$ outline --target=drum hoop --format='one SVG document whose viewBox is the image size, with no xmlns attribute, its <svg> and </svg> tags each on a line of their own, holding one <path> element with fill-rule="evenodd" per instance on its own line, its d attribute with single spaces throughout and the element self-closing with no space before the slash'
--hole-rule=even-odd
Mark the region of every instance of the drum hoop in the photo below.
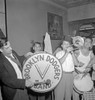
<svg viewBox="0 0 95 100">
<path fill-rule="evenodd" d="M 91 90 L 87 91 L 81 91 L 76 88 L 74 84 L 73 87 L 74 91 L 78 93 L 79 94 L 83 94 L 87 92 L 92 92 L 93 90 L 93 86 Z"/>
<path fill-rule="evenodd" d="M 73 83 L 73 88 L 75 92 L 77 92 L 79 94 L 83 94 L 84 92 L 77 89 Z"/>
<path fill-rule="evenodd" d="M 38 93 L 44 93 L 49 92 L 55 89 L 60 82 L 62 78 L 63 74 L 63 70 L 61 76 L 61 77 L 57 85 L 51 89 L 46 91 L 40 91 L 40 92 L 36 90 L 31 90 Z M 42 52 L 35 53 L 32 55 L 31 56 L 31 57 L 37 54 L 41 54 L 39 53 L 43 54 L 41 53 L 45 54 L 46 53 L 50 55 L 56 57 L 50 53 L 44 51 L 40 51 Z M 23 65 L 23 67 L 26 62 L 30 57 L 29 58 L 24 60 Z M 62 65 L 60 64 L 61 69 L 62 69 Z M 58 58 L 55 59 L 60 60 Z"/>
<path fill-rule="evenodd" d="M 26 62 L 30 57 L 40 53 L 45 53 L 47 52 L 41 51 L 39 53 L 37 52 L 38 53 L 33 53 L 29 58 L 25 58 L 23 62 L 23 67 Z M 48 52 L 48 54 L 49 54 L 49 53 Z"/>
<path fill-rule="evenodd" d="M 74 91 L 75 91 L 79 94 L 84 94 L 85 92 L 89 92 L 93 89 L 93 85 L 92 88 L 88 91 L 82 91 L 78 90 L 76 86 L 75 86 L 73 82 L 73 87 Z"/>
</svg>

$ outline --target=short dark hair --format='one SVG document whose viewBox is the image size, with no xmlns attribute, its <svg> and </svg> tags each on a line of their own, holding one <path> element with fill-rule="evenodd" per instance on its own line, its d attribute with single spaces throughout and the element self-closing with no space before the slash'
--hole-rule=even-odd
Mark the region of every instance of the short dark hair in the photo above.
<svg viewBox="0 0 95 100">
<path fill-rule="evenodd" d="M 41 43 L 39 42 L 34 42 L 33 47 L 37 44 L 41 46 Z"/>
<path fill-rule="evenodd" d="M 4 42 L 5 44 L 7 42 L 7 38 L 3 37 L 1 38 L 0 39 L 0 48 L 4 46 Z"/>
<path fill-rule="evenodd" d="M 40 45 L 41 47 L 41 43 L 39 42 L 34 42 L 31 48 L 30 49 L 30 50 L 33 54 L 35 52 L 33 48 L 36 44 Z"/>
</svg>

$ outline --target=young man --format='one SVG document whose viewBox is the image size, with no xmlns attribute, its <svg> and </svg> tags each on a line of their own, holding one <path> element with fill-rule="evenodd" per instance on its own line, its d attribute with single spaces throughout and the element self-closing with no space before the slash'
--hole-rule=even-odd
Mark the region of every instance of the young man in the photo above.
<svg viewBox="0 0 95 100">
<path fill-rule="evenodd" d="M 62 50 L 57 53 L 56 56 L 60 61 L 62 65 L 63 73 L 62 78 L 60 82 L 56 88 L 55 89 L 55 100 L 71 100 L 71 98 L 73 94 L 73 79 L 74 65 L 77 65 L 78 63 L 78 62 L 73 52 L 73 49 L 70 44 L 69 41 L 65 40 L 66 41 L 63 41 L 61 46 L 62 48 Z"/>
</svg>

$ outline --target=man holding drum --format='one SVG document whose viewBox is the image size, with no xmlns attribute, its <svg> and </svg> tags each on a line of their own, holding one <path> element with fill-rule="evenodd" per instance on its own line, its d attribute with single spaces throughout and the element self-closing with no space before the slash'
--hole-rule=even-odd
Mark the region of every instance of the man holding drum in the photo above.
<svg viewBox="0 0 95 100">
<path fill-rule="evenodd" d="M 84 86 L 82 87 L 86 87 L 86 84 L 83 84 L 82 83 L 82 82 L 87 80 L 85 78 L 89 79 L 91 82 L 90 75 L 86 74 L 90 71 L 91 68 L 91 64 L 90 61 L 92 60 L 94 56 L 91 49 L 92 47 L 92 42 L 90 38 L 85 38 L 84 41 L 83 47 L 82 45 L 79 49 L 80 50 L 76 50 L 75 53 L 77 58 L 80 63 L 83 63 L 83 66 L 79 67 L 81 66 L 76 67 L 76 72 L 78 73 L 75 74 L 75 78 L 77 77 L 82 77 L 80 78 L 82 79 L 79 78 L 79 80 L 77 79 L 75 79 L 75 80 L 77 84 L 78 84 L 82 85 L 81 84 Z M 79 100 L 79 95 L 79 94 L 81 94 L 76 91 L 74 91 L 74 100 Z M 77 83 L 80 81 L 81 81 L 81 83 Z M 92 86 L 92 81 L 91 84 Z M 83 81 L 82 80 L 83 78 Z"/>
</svg>

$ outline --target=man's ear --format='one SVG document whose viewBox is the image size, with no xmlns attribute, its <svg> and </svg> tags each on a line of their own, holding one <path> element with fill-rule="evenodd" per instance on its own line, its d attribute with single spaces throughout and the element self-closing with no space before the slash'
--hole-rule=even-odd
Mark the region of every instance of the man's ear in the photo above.
<svg viewBox="0 0 95 100">
<path fill-rule="evenodd" d="M 33 51 L 35 48 L 36 47 L 33 47 Z"/>
</svg>

